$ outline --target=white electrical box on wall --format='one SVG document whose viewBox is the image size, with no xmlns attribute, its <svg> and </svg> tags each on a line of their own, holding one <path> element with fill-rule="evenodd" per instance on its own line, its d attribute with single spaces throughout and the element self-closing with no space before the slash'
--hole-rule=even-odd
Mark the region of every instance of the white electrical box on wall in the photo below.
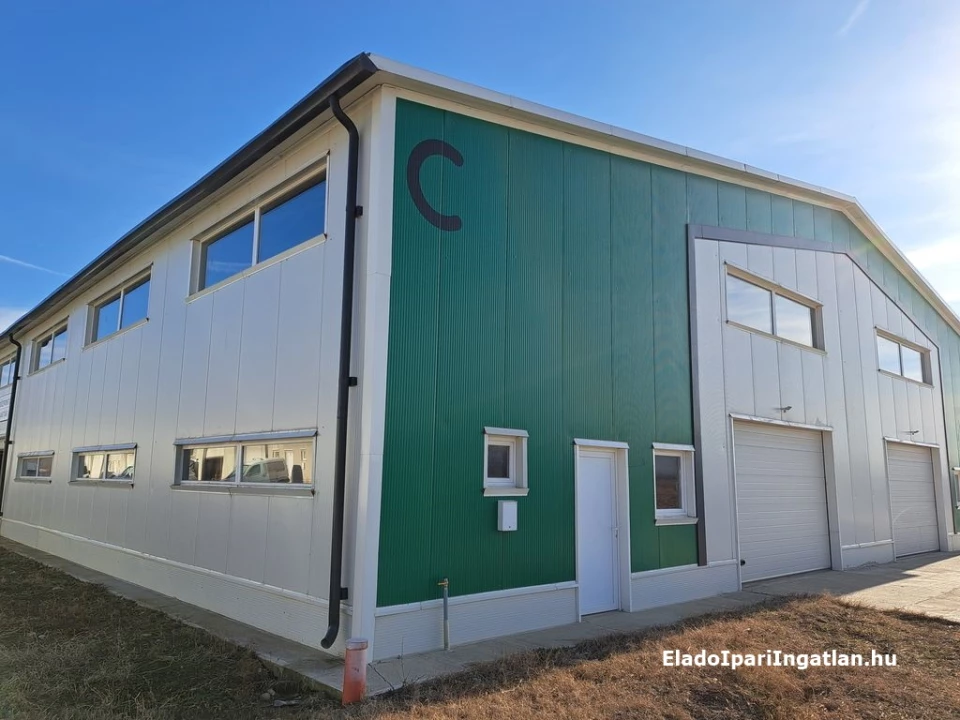
<svg viewBox="0 0 960 720">
<path fill-rule="evenodd" d="M 517 516 L 518 518 L 517 501 L 513 500 L 501 500 L 498 504 L 498 531 L 505 532 L 516 531 L 518 527 Z"/>
</svg>

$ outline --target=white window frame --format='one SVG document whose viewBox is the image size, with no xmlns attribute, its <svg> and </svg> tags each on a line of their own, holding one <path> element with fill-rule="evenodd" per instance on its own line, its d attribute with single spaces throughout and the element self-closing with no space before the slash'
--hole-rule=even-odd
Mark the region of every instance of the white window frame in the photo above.
<svg viewBox="0 0 960 720">
<path fill-rule="evenodd" d="M 510 497 L 527 496 L 529 492 L 527 469 L 527 441 L 529 436 L 526 430 L 491 427 L 484 427 L 483 457 L 483 485 L 484 495 L 490 497 Z M 505 446 L 510 447 L 510 478 L 506 481 L 501 478 L 488 478 L 488 450 L 490 446 Z"/>
<path fill-rule="evenodd" d="M 329 156 L 325 156 L 323 160 L 292 179 L 274 188 L 237 211 L 194 240 L 193 268 L 190 286 L 190 295 L 197 295 L 239 279 L 260 268 L 289 256 L 311 243 L 320 242 L 326 238 L 329 219 L 329 186 L 328 163 Z M 318 235 L 307 239 L 270 258 L 259 262 L 260 238 L 260 221 L 262 214 L 268 212 L 289 199 L 319 182 L 324 182 L 324 230 Z M 206 264 L 206 248 L 229 233 L 251 221 L 253 222 L 253 236 L 250 266 L 211 285 L 203 286 Z"/>
<path fill-rule="evenodd" d="M 34 339 L 31 344 L 30 370 L 30 374 L 36 373 L 65 361 L 67 356 L 66 351 L 69 346 L 69 319 L 65 319 L 60 322 L 52 326 L 45 332 Z M 64 357 L 57 360 L 52 360 L 49 364 L 39 367 L 40 355 L 40 347 L 43 342 L 50 338 L 53 343 L 53 338 L 61 332 L 65 332 L 66 336 L 67 348 L 65 348 Z"/>
<path fill-rule="evenodd" d="M 723 291 L 723 298 L 725 321 L 729 324 L 742 330 L 772 338 L 780 342 L 787 343 L 802 349 L 825 353 L 826 351 L 822 314 L 823 305 L 818 301 L 760 277 L 729 263 L 725 263 L 725 273 Z M 772 324 L 772 334 L 730 319 L 727 304 L 729 296 L 727 282 L 727 278 L 732 277 L 766 291 L 770 294 L 770 309 Z M 811 312 L 811 325 L 813 346 L 779 335 L 778 331 L 776 299 L 778 296 L 808 308 Z"/>
<path fill-rule="evenodd" d="M 899 355 L 900 373 L 895 373 L 880 367 L 879 343 L 875 341 L 874 346 L 879 372 L 909 382 L 926 386 L 933 386 L 932 379 L 933 375 L 931 354 L 930 350 L 891 333 L 877 326 L 876 331 L 876 337 L 898 345 Z M 903 352 L 904 348 L 920 354 L 923 378 L 921 381 L 908 377 L 904 373 Z"/>
<path fill-rule="evenodd" d="M 652 456 L 653 495 L 656 525 L 669 525 L 692 524 L 697 522 L 695 474 L 695 450 L 694 446 L 662 443 L 653 443 Z M 676 457 L 680 459 L 680 479 L 681 507 L 676 509 L 657 509 L 656 486 L 656 463 L 657 457 Z"/>
<path fill-rule="evenodd" d="M 51 482 L 52 480 L 54 469 L 53 465 L 55 456 L 55 452 L 51 450 L 30 452 L 18 454 L 17 458 L 15 479 L 19 481 L 32 482 Z M 31 460 L 38 460 L 44 458 L 51 458 L 51 470 L 50 475 L 44 475 L 28 476 L 22 474 L 24 461 Z"/>
<path fill-rule="evenodd" d="M 87 346 L 104 341 L 123 331 L 139 326 L 149 320 L 149 314 L 143 318 L 125 327 L 122 326 L 122 322 L 125 297 L 128 291 L 138 288 L 143 282 L 152 282 L 152 266 L 151 266 L 98 298 L 89 305 L 87 329 L 85 346 Z M 115 329 L 98 339 L 94 337 L 97 329 L 99 311 L 104 306 L 108 304 L 119 297 L 117 324 Z M 148 308 L 149 306 L 149 291 L 148 293 Z"/>
<path fill-rule="evenodd" d="M 70 483 L 75 484 L 112 484 L 133 486 L 136 478 L 137 448 L 136 442 L 135 443 L 121 444 L 75 448 L 72 452 Z M 99 454 L 104 456 L 103 471 L 105 475 L 110 454 L 129 454 L 134 454 L 134 475 L 130 478 L 95 478 L 79 477 L 79 464 L 81 456 Z"/>
<path fill-rule="evenodd" d="M 298 493 L 309 492 L 312 496 L 317 480 L 316 473 L 317 433 L 315 429 L 276 433 L 243 434 L 205 438 L 177 439 L 174 444 L 177 454 L 174 487 L 226 491 L 247 491 L 262 492 L 266 490 L 282 493 Z M 310 483 L 278 483 L 241 481 L 242 466 L 244 446 L 270 444 L 291 443 L 310 443 L 310 456 L 313 461 Z M 223 480 L 216 481 L 190 480 L 183 480 L 183 464 L 186 451 L 200 449 L 233 447 L 235 455 L 235 479 L 231 481 Z"/>
</svg>

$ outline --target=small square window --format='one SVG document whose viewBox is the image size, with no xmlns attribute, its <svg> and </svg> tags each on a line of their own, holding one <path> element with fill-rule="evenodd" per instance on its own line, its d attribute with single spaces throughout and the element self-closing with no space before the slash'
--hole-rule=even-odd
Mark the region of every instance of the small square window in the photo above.
<svg viewBox="0 0 960 720">
<path fill-rule="evenodd" d="M 681 460 L 679 456 L 658 455 L 655 459 L 656 505 L 657 511 L 666 510 L 683 511 L 682 473 Z"/>
<path fill-rule="evenodd" d="M 655 443 L 654 448 L 654 475 L 655 515 L 657 524 L 688 524 L 696 522 L 696 494 L 694 482 L 694 449 L 688 446 L 670 445 Z"/>
<path fill-rule="evenodd" d="M 483 461 L 484 473 L 484 494 L 489 496 L 504 495 L 526 495 L 528 490 L 526 473 L 527 435 L 526 431 L 497 428 L 485 428 Z"/>
</svg>

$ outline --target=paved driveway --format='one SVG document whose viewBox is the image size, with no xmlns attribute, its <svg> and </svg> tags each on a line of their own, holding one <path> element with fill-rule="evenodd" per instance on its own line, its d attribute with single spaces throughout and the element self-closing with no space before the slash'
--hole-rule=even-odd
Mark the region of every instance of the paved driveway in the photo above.
<svg viewBox="0 0 960 720">
<path fill-rule="evenodd" d="M 744 592 L 775 596 L 802 593 L 808 594 L 827 592 L 851 601 L 884 610 L 906 610 L 940 617 L 960 623 L 960 554 L 930 553 L 899 560 L 894 563 L 849 570 L 843 572 L 825 571 L 748 584 L 744 588 Z"/>
</svg>

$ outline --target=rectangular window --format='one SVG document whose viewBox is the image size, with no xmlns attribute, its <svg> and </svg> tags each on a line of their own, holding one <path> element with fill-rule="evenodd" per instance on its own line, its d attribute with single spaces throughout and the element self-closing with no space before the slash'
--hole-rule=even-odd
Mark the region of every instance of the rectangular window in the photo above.
<svg viewBox="0 0 960 720">
<path fill-rule="evenodd" d="M 196 483 L 289 485 L 313 486 L 312 466 L 314 455 L 314 443 L 312 438 L 307 438 L 261 442 L 241 442 L 181 448 L 180 483 Z"/>
<path fill-rule="evenodd" d="M 325 175 L 321 174 L 282 198 L 258 207 L 240 223 L 201 245 L 198 290 L 207 288 L 303 243 L 323 235 L 325 231 L 326 187 Z"/>
<path fill-rule="evenodd" d="M 37 339 L 34 343 L 32 370 L 37 371 L 66 358 L 68 336 L 66 323 L 60 326 Z"/>
<path fill-rule="evenodd" d="M 931 374 L 929 352 L 912 347 L 904 341 L 899 341 L 890 337 L 878 334 L 877 339 L 878 363 L 879 369 L 885 372 L 903 377 L 920 383 L 931 384 Z"/>
<path fill-rule="evenodd" d="M 74 471 L 73 478 L 77 480 L 91 480 L 132 482 L 134 478 L 136 453 L 134 448 L 126 446 L 102 447 L 92 450 L 75 451 Z"/>
<path fill-rule="evenodd" d="M 50 478 L 52 474 L 53 453 L 48 454 L 27 456 L 19 458 L 18 467 L 18 478 Z"/>
<path fill-rule="evenodd" d="M 90 342 L 95 342 L 146 319 L 147 315 L 150 283 L 150 274 L 136 278 L 127 285 L 114 292 L 106 299 L 93 306 L 93 316 Z"/>
<path fill-rule="evenodd" d="M 673 445 L 654 443 L 654 476 L 655 516 L 658 524 L 679 524 L 696 522 L 696 498 L 694 479 L 694 449 L 689 446 Z"/>
<path fill-rule="evenodd" d="M 728 272 L 726 279 L 727 320 L 743 327 L 779 337 L 797 344 L 823 350 L 819 329 L 819 307 L 805 302 L 779 287 L 758 279 L 751 281 Z"/>
<path fill-rule="evenodd" d="M 5 387 L 12 384 L 14 379 L 16 363 L 14 357 L 0 363 L 0 388 Z"/>
<path fill-rule="evenodd" d="M 527 443 L 528 435 L 526 431 L 488 427 L 484 429 L 483 482 L 484 494 L 489 496 L 504 495 L 526 495 L 528 491 L 527 478 Z"/>
</svg>

